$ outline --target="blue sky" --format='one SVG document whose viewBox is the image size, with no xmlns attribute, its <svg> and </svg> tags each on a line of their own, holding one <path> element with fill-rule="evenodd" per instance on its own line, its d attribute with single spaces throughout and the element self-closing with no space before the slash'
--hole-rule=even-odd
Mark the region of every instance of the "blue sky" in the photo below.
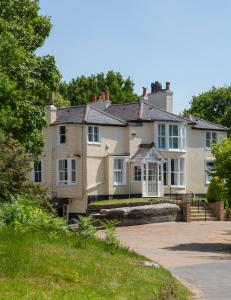
<svg viewBox="0 0 231 300">
<path fill-rule="evenodd" d="M 63 75 L 63 79 L 67 81 L 80 75 L 88 75 L 111 70 L 119 71 L 125 77 L 130 76 L 135 83 L 135 91 L 141 95 L 143 85 L 149 88 L 152 81 L 160 81 L 164 84 L 169 80 L 174 94 L 174 111 L 178 113 L 188 106 L 191 97 L 209 89 L 214 86 L 230 85 L 231 65 L 231 1 L 223 0 L 140 0 L 40 0 L 41 14 L 51 16 L 53 25 L 51 33 L 44 46 L 37 52 L 41 55 L 50 54 L 55 56 L 58 67 Z"/>
</svg>

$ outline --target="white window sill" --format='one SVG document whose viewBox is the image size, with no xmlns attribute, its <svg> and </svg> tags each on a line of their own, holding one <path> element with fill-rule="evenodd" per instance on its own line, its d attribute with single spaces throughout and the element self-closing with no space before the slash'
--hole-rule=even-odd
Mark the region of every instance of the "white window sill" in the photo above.
<svg viewBox="0 0 231 300">
<path fill-rule="evenodd" d="M 119 186 L 126 186 L 126 184 L 124 183 L 114 183 L 113 185 L 114 187 Z"/>
<path fill-rule="evenodd" d="M 184 149 L 175 149 L 167 148 L 169 149 L 165 148 L 167 149 L 158 148 L 159 151 L 163 151 L 164 153 L 164 151 L 169 152 L 175 152 L 186 153 L 186 150 Z"/>
<path fill-rule="evenodd" d="M 178 186 L 174 185 L 168 186 L 170 185 L 164 185 L 164 188 L 171 188 L 169 187 L 173 188 L 184 189 L 187 187 L 185 186 Z"/>
<path fill-rule="evenodd" d="M 69 183 L 59 182 L 55 185 L 60 186 L 73 186 L 78 184 L 76 183 Z"/>
<path fill-rule="evenodd" d="M 101 143 L 99 142 L 88 142 L 89 145 L 101 145 Z"/>
</svg>

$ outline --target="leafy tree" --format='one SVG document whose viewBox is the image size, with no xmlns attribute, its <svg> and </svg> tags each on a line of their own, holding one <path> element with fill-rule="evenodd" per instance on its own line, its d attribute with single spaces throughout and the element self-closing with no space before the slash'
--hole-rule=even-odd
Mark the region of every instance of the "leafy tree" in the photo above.
<svg viewBox="0 0 231 300">
<path fill-rule="evenodd" d="M 224 181 L 224 196 L 227 201 L 228 206 L 231 207 L 231 139 L 226 139 L 228 140 L 224 140 L 221 144 L 214 144 L 212 148 L 212 152 L 216 159 L 214 163 L 214 174 Z"/>
<path fill-rule="evenodd" d="M 192 100 L 190 102 L 191 106 L 188 110 L 184 110 L 183 113 L 184 116 L 187 116 L 191 114 L 203 119 L 219 124 L 226 127 L 231 128 L 231 86 L 227 86 L 229 87 L 225 87 L 217 88 L 213 87 L 212 89 L 197 96 L 193 96 Z"/>
<path fill-rule="evenodd" d="M 130 77 L 125 80 L 119 72 L 109 71 L 105 74 L 103 73 L 99 73 L 95 75 L 87 76 L 81 76 L 71 80 L 70 84 L 65 82 L 60 85 L 59 91 L 65 99 L 69 99 L 72 105 L 84 104 L 88 103 L 91 95 L 96 94 L 98 98 L 101 92 L 110 92 L 110 99 L 114 103 L 122 103 L 136 101 L 138 96 L 134 92 L 134 84 Z"/>
<path fill-rule="evenodd" d="M 0 151 L 1 155 L 0 156 L 0 200 L 8 200 L 13 195 L 23 192 L 27 189 L 28 179 L 28 173 L 31 169 L 30 162 L 30 156 L 26 153 L 24 148 L 16 141 L 9 137 L 3 137 L 2 135 L 0 142 Z"/>
<path fill-rule="evenodd" d="M 6 132 L 10 132 L 14 138 L 21 142 L 29 152 L 38 153 L 41 151 L 43 144 L 42 128 L 46 125 L 44 106 L 48 102 L 49 96 L 51 91 L 56 91 L 58 87 L 60 79 L 60 75 L 55 65 L 55 61 L 53 57 L 48 55 L 43 57 L 38 56 L 34 53 L 38 48 L 42 46 L 51 29 L 50 18 L 38 15 L 39 8 L 39 4 L 37 0 L 1 0 L 0 3 L 0 127 Z"/>
<path fill-rule="evenodd" d="M 211 181 L 209 185 L 206 197 L 209 202 L 215 202 L 223 200 L 224 184 L 222 180 L 217 176 L 214 176 Z"/>
</svg>

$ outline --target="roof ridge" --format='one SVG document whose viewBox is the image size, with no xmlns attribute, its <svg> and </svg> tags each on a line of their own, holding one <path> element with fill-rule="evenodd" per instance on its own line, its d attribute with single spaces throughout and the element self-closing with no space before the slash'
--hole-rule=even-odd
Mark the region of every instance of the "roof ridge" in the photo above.
<svg viewBox="0 0 231 300">
<path fill-rule="evenodd" d="M 121 119 L 109 114 L 102 110 L 96 108 L 90 105 L 89 106 L 89 107 L 101 113 L 103 113 L 103 114 L 108 116 L 125 124 L 127 124 L 127 122 Z"/>
<path fill-rule="evenodd" d="M 196 116 L 192 115 L 193 117 L 194 118 L 205 122 L 216 126 L 221 128 L 229 130 L 229 128 L 221 125 L 219 124 L 214 123 L 204 119 L 200 118 Z"/>
<path fill-rule="evenodd" d="M 152 105 L 149 103 L 144 102 L 144 104 L 145 104 L 152 107 L 156 108 L 158 110 L 162 111 L 166 113 L 177 117 L 187 121 L 190 121 L 191 124 L 193 122 L 189 119 L 184 117 L 182 117 L 178 115 L 167 111 L 163 109 L 156 106 Z"/>
<path fill-rule="evenodd" d="M 121 103 L 113 103 L 109 106 L 118 106 L 127 105 L 134 104 L 138 104 L 141 102 L 137 101 L 135 102 Z"/>
</svg>

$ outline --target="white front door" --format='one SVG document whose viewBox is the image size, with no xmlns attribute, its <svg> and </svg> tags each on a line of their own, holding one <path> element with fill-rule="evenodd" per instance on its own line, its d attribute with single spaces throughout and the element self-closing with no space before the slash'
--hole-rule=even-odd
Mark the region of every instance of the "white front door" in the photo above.
<svg viewBox="0 0 231 300">
<path fill-rule="evenodd" d="M 143 197 L 157 197 L 159 193 L 158 192 L 158 177 L 159 167 L 158 163 L 154 162 L 150 162 L 143 164 L 143 166 L 142 183 L 143 193 Z"/>
</svg>

